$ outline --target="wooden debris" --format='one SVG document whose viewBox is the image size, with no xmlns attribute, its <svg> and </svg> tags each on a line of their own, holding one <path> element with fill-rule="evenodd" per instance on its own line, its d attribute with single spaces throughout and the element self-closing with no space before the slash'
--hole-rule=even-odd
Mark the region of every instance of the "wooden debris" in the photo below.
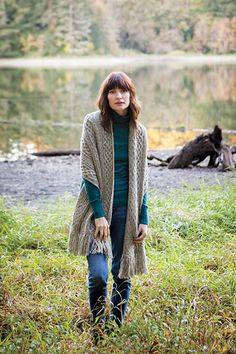
<svg viewBox="0 0 236 354">
<path fill-rule="evenodd" d="M 206 135 L 202 134 L 184 145 L 184 146 L 176 155 L 168 157 L 167 159 L 161 159 L 153 155 L 147 156 L 148 160 L 156 160 L 160 162 L 160 164 L 154 164 L 158 167 L 163 166 L 167 166 L 168 169 L 186 168 L 190 166 L 195 166 L 203 161 L 208 157 L 209 157 L 208 167 L 218 167 L 220 163 L 223 170 L 231 170 L 235 168 L 235 163 L 233 158 L 233 154 L 236 153 L 236 146 L 231 147 L 231 148 L 227 145 L 222 143 L 222 130 L 216 125 L 212 133 Z"/>
<path fill-rule="evenodd" d="M 162 159 L 152 154 L 147 156 L 148 161 L 156 160 L 160 162 L 159 164 L 154 163 L 150 162 L 149 164 L 157 167 L 166 167 L 169 169 L 186 168 L 190 166 L 195 166 L 209 157 L 208 167 L 218 167 L 221 163 L 221 169 L 225 171 L 235 169 L 236 165 L 232 155 L 236 153 L 236 146 L 230 147 L 222 142 L 222 130 L 216 125 L 214 128 L 213 132 L 206 135 L 202 134 L 194 139 L 185 144 L 183 148 L 175 155 L 171 156 L 166 159 Z M 32 155 L 42 157 L 62 156 L 75 155 L 80 155 L 80 150 L 53 150 L 51 151 L 45 151 L 32 153 Z"/>
<path fill-rule="evenodd" d="M 206 159 L 206 157 L 210 156 L 208 167 L 209 166 L 217 167 L 217 159 L 219 156 L 221 151 L 222 133 L 221 129 L 216 125 L 212 133 L 205 135 L 202 134 L 186 144 L 184 146 L 179 152 L 179 153 L 172 158 L 168 165 L 168 169 L 181 168 L 185 168 L 191 165 L 196 165 Z"/>
<path fill-rule="evenodd" d="M 50 151 L 45 151 L 32 153 L 32 155 L 42 157 L 46 157 L 61 156 L 76 155 L 80 155 L 80 150 L 54 150 Z"/>
</svg>

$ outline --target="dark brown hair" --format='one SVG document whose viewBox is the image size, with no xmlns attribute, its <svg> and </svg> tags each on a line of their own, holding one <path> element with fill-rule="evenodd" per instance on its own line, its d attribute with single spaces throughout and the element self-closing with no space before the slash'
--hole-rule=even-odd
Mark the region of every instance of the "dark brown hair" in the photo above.
<svg viewBox="0 0 236 354">
<path fill-rule="evenodd" d="M 136 90 L 133 83 L 129 77 L 123 72 L 111 72 L 104 80 L 101 84 L 97 101 L 97 105 L 101 112 L 102 116 L 102 125 L 106 131 L 111 131 L 111 114 L 112 110 L 109 105 L 108 98 L 108 94 L 111 89 L 118 88 L 127 91 L 129 91 L 130 95 L 130 104 L 128 108 L 128 112 L 130 116 L 131 121 L 136 130 L 138 126 L 138 118 L 141 108 L 136 95 Z"/>
</svg>

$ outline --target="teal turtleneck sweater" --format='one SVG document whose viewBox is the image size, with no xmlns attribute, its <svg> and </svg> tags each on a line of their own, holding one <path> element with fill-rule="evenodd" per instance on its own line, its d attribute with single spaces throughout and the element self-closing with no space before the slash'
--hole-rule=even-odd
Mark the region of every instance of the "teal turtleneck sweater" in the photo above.
<svg viewBox="0 0 236 354">
<path fill-rule="evenodd" d="M 127 206 L 128 198 L 128 180 L 129 176 L 128 153 L 129 124 L 130 118 L 129 116 L 121 116 L 113 111 L 112 119 L 113 123 L 114 151 L 115 168 L 114 175 L 114 190 L 113 207 L 123 206 Z M 83 179 L 85 186 L 94 215 L 95 218 L 103 217 L 105 214 L 100 196 L 100 190 L 90 182 L 85 179 Z M 143 199 L 143 201 L 139 221 L 139 223 L 144 224 L 148 224 L 148 217 L 147 196 L 145 192 Z"/>
</svg>

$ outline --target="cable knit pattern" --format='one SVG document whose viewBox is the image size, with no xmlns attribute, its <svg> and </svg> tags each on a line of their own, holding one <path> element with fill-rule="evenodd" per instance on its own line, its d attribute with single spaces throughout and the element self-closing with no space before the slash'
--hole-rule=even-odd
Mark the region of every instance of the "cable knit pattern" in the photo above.
<svg viewBox="0 0 236 354">
<path fill-rule="evenodd" d="M 130 123 L 129 144 L 129 187 L 127 217 L 126 223 L 123 252 L 121 260 L 119 276 L 121 279 L 130 277 L 136 274 L 147 272 L 146 258 L 144 244 L 134 245 L 133 238 L 137 233 L 139 217 L 144 194 L 147 190 L 147 139 L 145 127 L 139 123 L 138 131 L 136 132 Z M 88 114 L 85 118 L 81 141 L 81 173 L 83 177 L 99 188 L 107 220 L 110 226 L 111 221 L 114 184 L 114 157 L 113 134 L 105 131 L 101 125 L 101 116 L 100 112 L 95 112 Z M 86 256 L 90 253 L 105 253 L 108 257 L 112 257 L 110 239 L 103 241 L 93 237 L 95 230 L 92 207 L 91 209 L 84 184 L 80 191 L 76 205 L 70 230 L 69 241 L 69 251 L 72 253 Z"/>
</svg>

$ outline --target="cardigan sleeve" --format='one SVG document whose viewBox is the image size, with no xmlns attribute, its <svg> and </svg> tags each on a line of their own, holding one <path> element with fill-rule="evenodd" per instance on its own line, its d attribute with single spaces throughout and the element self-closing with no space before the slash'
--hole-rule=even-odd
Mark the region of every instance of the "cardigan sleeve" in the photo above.
<svg viewBox="0 0 236 354">
<path fill-rule="evenodd" d="M 148 225 L 148 212 L 147 197 L 147 193 L 145 193 L 143 197 L 143 203 L 142 201 L 141 211 L 139 217 L 139 224 L 143 224 Z"/>
<path fill-rule="evenodd" d="M 100 192 L 98 188 L 93 184 L 84 178 L 83 179 L 85 186 L 86 192 L 88 196 L 90 205 L 92 208 L 95 219 L 97 218 L 104 217 L 105 215 L 105 214 L 100 196 Z"/>
</svg>

